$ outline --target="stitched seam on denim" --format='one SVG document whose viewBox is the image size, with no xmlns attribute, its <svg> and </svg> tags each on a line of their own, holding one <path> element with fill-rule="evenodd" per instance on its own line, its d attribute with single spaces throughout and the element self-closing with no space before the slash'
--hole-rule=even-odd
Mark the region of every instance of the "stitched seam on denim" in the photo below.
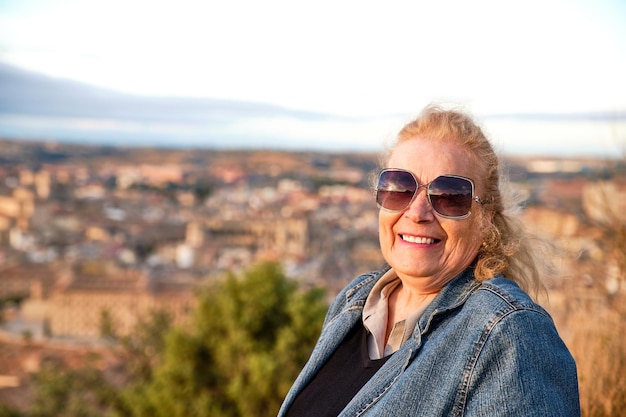
<svg viewBox="0 0 626 417">
<path fill-rule="evenodd" d="M 485 330 L 475 344 L 475 348 L 464 372 L 461 388 L 459 392 L 461 396 L 461 400 L 456 406 L 457 411 L 454 416 L 463 417 L 467 403 L 467 397 L 469 393 L 469 381 L 470 381 L 482 352 L 493 331 L 499 323 L 511 314 L 522 311 L 534 311 L 540 313 L 542 312 L 535 309 L 525 308 L 519 308 L 510 304 L 508 305 L 513 308 L 504 308 L 498 311 L 491 321 L 485 326 Z"/>
<path fill-rule="evenodd" d="M 412 359 L 413 355 L 413 351 L 411 350 L 404 365 L 400 370 L 397 376 L 386 386 L 383 389 L 377 396 L 373 397 L 371 401 L 363 406 L 355 415 L 355 417 L 361 416 L 383 396 L 393 385 L 401 376 L 404 372 Z"/>
<path fill-rule="evenodd" d="M 461 386 L 459 392 L 460 398 L 455 407 L 456 409 L 455 416 L 460 417 L 464 415 L 466 404 L 467 406 L 467 399 L 469 391 L 469 382 L 474 371 L 479 357 L 489 336 L 495 325 L 500 319 L 498 316 L 490 321 L 479 339 L 476 343 L 469 361 L 464 371 Z"/>
<path fill-rule="evenodd" d="M 479 289 L 485 290 L 495 295 L 501 299 L 505 302 L 515 311 L 519 311 L 523 310 L 528 311 L 532 311 L 540 314 L 546 317 L 551 319 L 550 315 L 540 306 L 531 300 L 526 302 L 520 302 L 513 298 L 509 293 L 502 291 L 497 287 L 488 284 Z"/>
<path fill-rule="evenodd" d="M 320 336 L 320 341 L 325 339 L 324 334 L 324 330 L 330 326 L 336 321 L 340 319 L 343 315 L 354 310 L 362 310 L 364 302 L 357 302 L 357 303 L 350 305 L 346 306 L 325 325 Z"/>
<path fill-rule="evenodd" d="M 351 288 L 346 291 L 345 296 L 347 302 L 348 300 L 354 296 L 354 294 L 364 287 L 369 285 L 372 281 L 385 273 L 388 268 L 379 271 L 375 271 L 370 273 L 364 274 L 359 277 L 359 281 Z"/>
<path fill-rule="evenodd" d="M 454 303 L 443 308 L 438 308 L 429 313 L 428 319 L 425 324 L 423 329 L 420 328 L 421 334 L 424 335 L 431 328 L 433 320 L 438 316 L 452 311 L 465 304 L 468 298 L 481 288 L 481 282 L 474 282 L 462 293 Z M 425 313 L 429 310 L 427 309 Z M 416 326 L 416 328 L 420 326 Z"/>
<path fill-rule="evenodd" d="M 346 291 L 345 298 L 345 302 L 341 311 L 337 314 L 329 321 L 325 327 L 331 324 L 335 321 L 345 313 L 357 309 L 362 309 L 365 303 L 366 298 L 364 297 L 353 302 L 351 300 L 358 291 L 364 287 L 369 285 L 381 274 L 380 271 L 362 275 L 358 278 L 364 278 L 353 287 Z"/>
<path fill-rule="evenodd" d="M 357 281 L 352 288 L 348 288 L 343 296 L 343 300 L 337 308 L 342 308 L 331 317 L 327 317 L 322 330 L 322 336 L 325 329 L 345 313 L 357 308 L 362 308 L 365 302 L 365 298 L 351 303 L 351 299 L 357 291 L 361 290 L 365 286 L 366 286 L 382 272 L 379 271 L 376 271 L 361 275 L 355 279 Z M 327 314 L 331 314 L 331 311 L 336 310 L 335 305 L 336 303 L 330 306 Z"/>
</svg>

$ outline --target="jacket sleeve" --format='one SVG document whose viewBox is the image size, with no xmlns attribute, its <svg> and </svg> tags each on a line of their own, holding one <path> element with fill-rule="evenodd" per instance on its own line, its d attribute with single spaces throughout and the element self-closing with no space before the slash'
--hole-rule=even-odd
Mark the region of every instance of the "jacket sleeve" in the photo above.
<svg viewBox="0 0 626 417">
<path fill-rule="evenodd" d="M 465 386 L 461 391 L 460 406 L 457 415 L 466 416 L 553 416 L 574 417 L 580 415 L 580 408 L 576 366 L 573 358 L 558 334 L 551 318 L 540 310 L 525 309 L 512 311 L 495 322 L 489 324 L 483 338 L 476 345 L 466 373 Z"/>
</svg>

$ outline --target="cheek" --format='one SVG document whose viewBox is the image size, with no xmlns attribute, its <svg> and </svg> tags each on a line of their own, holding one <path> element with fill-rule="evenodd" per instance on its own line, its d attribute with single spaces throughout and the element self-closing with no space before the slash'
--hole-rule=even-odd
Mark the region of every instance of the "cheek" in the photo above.
<svg viewBox="0 0 626 417">
<path fill-rule="evenodd" d="M 379 236 L 380 242 L 383 247 L 385 243 L 390 244 L 393 240 L 394 233 L 393 228 L 398 219 L 398 215 L 394 213 L 388 213 L 381 210 L 379 213 Z"/>
<path fill-rule="evenodd" d="M 459 244 L 460 248 L 463 252 L 467 253 L 467 256 L 473 258 L 478 252 L 482 243 L 482 233 L 481 222 L 476 219 L 458 230 L 457 230 L 455 235 Z"/>
<path fill-rule="evenodd" d="M 391 214 L 379 209 L 378 222 L 380 231 L 381 230 L 388 227 L 392 224 L 392 220 L 390 215 Z"/>
<path fill-rule="evenodd" d="M 482 244 L 482 241 L 479 236 L 473 236 L 468 244 L 467 250 L 470 255 L 471 261 L 475 258 L 479 251 Z"/>
<path fill-rule="evenodd" d="M 444 262 L 453 272 L 455 275 L 460 270 L 464 269 L 472 263 L 478 254 L 481 244 L 481 240 L 472 233 L 465 230 L 459 231 L 453 235 L 449 233 L 444 258 L 445 258 Z"/>
<path fill-rule="evenodd" d="M 446 233 L 450 243 L 466 245 L 475 238 L 474 237 L 480 233 L 478 227 L 478 218 L 471 216 L 467 218 L 458 220 L 456 219 L 450 219 L 440 218 L 440 224 Z"/>
</svg>

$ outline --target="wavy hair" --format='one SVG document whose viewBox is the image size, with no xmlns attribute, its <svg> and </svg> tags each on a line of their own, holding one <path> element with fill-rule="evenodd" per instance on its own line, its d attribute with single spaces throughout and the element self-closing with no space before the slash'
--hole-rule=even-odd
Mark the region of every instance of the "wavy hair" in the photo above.
<svg viewBox="0 0 626 417">
<path fill-rule="evenodd" d="M 521 200 L 513 193 L 508 180 L 504 174 L 497 154 L 482 130 L 469 115 L 461 111 L 447 110 L 435 105 L 428 105 L 418 117 L 407 124 L 400 130 L 396 140 L 381 161 L 386 164 L 392 151 L 398 144 L 415 137 L 419 136 L 435 141 L 452 141 L 466 150 L 467 155 L 480 169 L 485 190 L 484 203 L 481 210 L 476 211 L 481 218 L 482 232 L 482 245 L 478 254 L 475 266 L 475 276 L 477 280 L 482 281 L 501 274 L 518 283 L 520 287 L 536 298 L 541 293 L 545 293 L 542 277 L 553 273 L 549 244 L 527 233 L 518 215 L 521 207 Z"/>
</svg>

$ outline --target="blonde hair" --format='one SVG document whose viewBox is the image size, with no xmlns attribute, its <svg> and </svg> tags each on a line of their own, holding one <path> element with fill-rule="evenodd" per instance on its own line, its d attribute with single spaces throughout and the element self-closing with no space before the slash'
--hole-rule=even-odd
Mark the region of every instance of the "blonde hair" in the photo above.
<svg viewBox="0 0 626 417">
<path fill-rule="evenodd" d="M 485 187 L 485 195 L 480 197 L 484 202 L 482 210 L 476 211 L 481 218 L 483 242 L 475 266 L 475 276 L 477 280 L 482 281 L 501 274 L 514 281 L 523 289 L 535 297 L 546 290 L 541 279 L 543 275 L 552 273 L 551 257 L 542 251 L 549 247 L 526 232 L 523 224 L 516 214 L 519 212 L 519 203 L 502 183 L 508 183 L 502 172 L 499 159 L 493 147 L 479 126 L 465 113 L 453 110 L 445 110 L 437 106 L 430 105 L 415 119 L 404 126 L 400 131 L 395 142 L 385 157 L 385 163 L 393 149 L 400 143 L 418 136 L 435 141 L 451 141 L 459 144 L 483 173 L 480 179 Z"/>
</svg>

